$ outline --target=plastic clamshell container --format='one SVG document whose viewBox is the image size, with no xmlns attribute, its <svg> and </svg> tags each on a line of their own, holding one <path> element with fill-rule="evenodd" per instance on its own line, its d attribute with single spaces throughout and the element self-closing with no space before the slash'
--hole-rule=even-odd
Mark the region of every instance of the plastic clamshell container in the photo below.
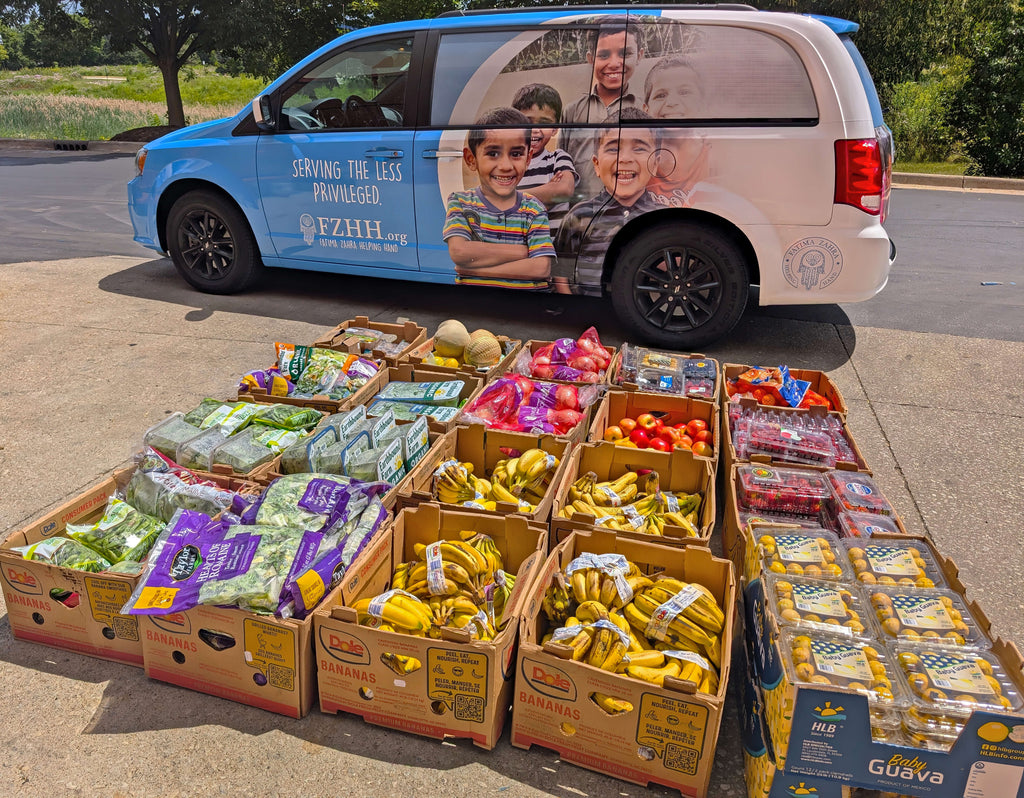
<svg viewBox="0 0 1024 798">
<path fill-rule="evenodd" d="M 982 649 L 991 647 L 991 642 L 971 614 L 962 598 L 955 592 L 948 590 L 876 585 L 864 591 L 875 615 L 881 638 L 890 641 L 920 641 L 936 648 L 951 649 Z"/>
<path fill-rule="evenodd" d="M 910 701 L 903 720 L 909 730 L 934 734 L 958 734 L 970 714 L 977 710 L 1019 713 L 1024 705 L 1019 689 L 1010 678 L 998 658 L 988 651 L 943 651 L 926 644 L 898 643 L 889 647 Z"/>
<path fill-rule="evenodd" d="M 178 449 L 182 444 L 203 432 L 200 428 L 185 421 L 183 412 L 175 412 L 149 428 L 143 436 L 143 445 L 151 447 L 173 460 L 176 458 Z"/>
<path fill-rule="evenodd" d="M 738 498 L 741 506 L 750 510 L 809 516 L 819 516 L 831 494 L 826 480 L 821 472 L 762 465 L 741 465 L 736 468 L 739 477 Z"/>
<path fill-rule="evenodd" d="M 925 544 L 917 540 L 862 540 L 851 538 L 843 538 L 841 544 L 845 549 L 848 562 L 852 567 L 855 578 L 868 587 L 878 584 L 912 586 L 920 588 L 939 587 L 948 587 L 948 583 L 937 562 Z"/>
<path fill-rule="evenodd" d="M 885 516 L 894 516 L 895 512 L 877 484 L 869 475 L 860 472 L 842 471 L 828 471 L 826 475 L 838 508 L 847 511 L 879 514 Z"/>
<path fill-rule="evenodd" d="M 824 529 L 784 529 L 767 527 L 763 528 L 754 527 L 754 534 L 763 573 L 772 573 L 805 576 L 833 581 L 851 581 L 852 577 L 848 564 L 844 562 L 838 539 L 834 534 Z"/>
<path fill-rule="evenodd" d="M 838 513 L 836 517 L 836 525 L 841 538 L 869 538 L 879 534 L 890 534 L 899 535 L 904 534 L 890 517 L 874 513 L 854 512 L 843 511 Z"/>
<path fill-rule="evenodd" d="M 822 525 L 817 518 L 807 516 L 789 515 L 781 513 L 759 512 L 744 510 L 738 510 L 739 525 L 741 529 L 746 528 L 751 523 L 757 523 L 774 525 L 785 524 L 797 525 L 806 528 L 820 528 Z"/>
<path fill-rule="evenodd" d="M 840 584 L 833 581 L 777 574 L 770 574 L 765 577 L 765 602 L 780 627 L 802 628 L 833 633 L 849 638 L 874 639 L 878 635 L 871 620 L 872 611 L 857 586 Z"/>
<path fill-rule="evenodd" d="M 945 734 L 933 731 L 915 730 L 909 723 L 902 723 L 900 733 L 902 741 L 896 743 L 929 751 L 945 752 L 949 751 L 958 738 L 958 734 L 952 733 Z"/>
<path fill-rule="evenodd" d="M 753 421 L 749 426 L 746 442 L 748 456 L 759 454 L 765 455 L 776 461 L 780 461 L 819 466 L 834 466 L 837 460 L 837 452 L 831 436 L 827 433 L 803 429 L 783 423 L 768 421 Z"/>
<path fill-rule="evenodd" d="M 303 434 L 299 432 L 281 430 L 263 425 L 253 425 L 230 437 L 210 453 L 210 464 L 221 464 L 231 466 L 235 472 L 242 474 L 248 473 L 258 466 L 275 458 L 282 447 L 273 442 L 283 440 L 289 445 L 302 438 Z"/>
<path fill-rule="evenodd" d="M 826 684 L 860 693 L 867 696 L 873 722 L 893 729 L 900 722 L 890 712 L 908 705 L 909 698 L 884 645 L 867 645 L 864 641 L 851 639 L 829 633 L 793 628 L 782 629 L 779 643 L 786 674 L 792 683 L 811 686 Z"/>
<path fill-rule="evenodd" d="M 187 468 L 206 471 L 211 471 L 212 457 L 213 451 L 231 436 L 221 425 L 214 425 L 181 444 L 178 448 L 174 460 L 180 465 Z"/>
</svg>

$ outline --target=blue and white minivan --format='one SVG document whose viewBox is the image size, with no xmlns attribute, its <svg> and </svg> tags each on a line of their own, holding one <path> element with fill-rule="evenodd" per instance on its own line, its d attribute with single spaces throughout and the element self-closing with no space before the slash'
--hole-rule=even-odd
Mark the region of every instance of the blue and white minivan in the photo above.
<svg viewBox="0 0 1024 798">
<path fill-rule="evenodd" d="M 744 311 L 753 284 L 763 305 L 855 302 L 869 298 L 884 288 L 895 251 L 884 229 L 894 148 L 869 74 L 851 39 L 856 24 L 824 17 L 768 12 L 733 5 L 575 7 L 458 13 L 353 31 L 324 46 L 283 75 L 234 118 L 187 127 L 145 146 L 137 156 L 137 175 L 127 186 L 136 242 L 169 255 L 185 280 L 203 292 L 228 293 L 244 290 L 264 267 L 286 267 L 386 278 L 610 297 L 618 316 L 636 338 L 671 348 L 692 349 L 729 333 Z"/>
</svg>

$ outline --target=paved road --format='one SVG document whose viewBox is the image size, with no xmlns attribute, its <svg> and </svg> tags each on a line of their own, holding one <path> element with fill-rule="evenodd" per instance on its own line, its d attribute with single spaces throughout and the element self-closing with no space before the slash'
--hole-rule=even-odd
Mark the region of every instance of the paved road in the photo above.
<svg viewBox="0 0 1024 798">
<path fill-rule="evenodd" d="M 326 326 L 362 312 L 382 321 L 406 315 L 433 329 L 441 319 L 458 314 L 470 327 L 484 326 L 528 339 L 575 334 L 594 321 L 610 344 L 623 336 L 600 304 L 481 291 L 467 310 L 464 290 L 279 272 L 260 291 L 240 297 L 207 297 L 186 289 L 163 259 L 111 250 L 79 260 L 27 259 L 0 267 L 0 344 L 10 367 L 0 401 L 0 534 L 123 464 L 147 426 L 206 395 L 226 395 L 238 374 L 273 361 L 274 340 L 309 341 Z M 1004 637 L 1024 643 L 1023 547 L 1024 453 L 1019 444 L 1024 354 L 1020 327 L 1000 322 L 994 307 L 1020 318 L 1020 285 L 968 290 L 987 273 L 1015 279 L 1005 246 L 1020 252 L 1020 207 L 994 194 L 979 198 L 998 228 L 961 224 L 942 246 L 929 248 L 925 207 L 933 201 L 948 211 L 948 227 L 958 223 L 951 204 L 975 199 L 941 192 L 898 191 L 894 225 L 920 199 L 919 233 L 901 238 L 901 261 L 885 294 L 860 306 L 751 312 L 731 338 L 708 351 L 724 362 L 779 362 L 824 369 L 840 384 L 851 408 L 850 424 L 874 472 L 913 532 L 928 534 L 961 565 L 963 579 Z M 10 688 L 0 711 L 0 737 L 7 754 L 0 768 L 0 795 L 46 796 L 329 795 L 337 794 L 446 796 L 482 793 L 609 796 L 658 794 L 562 764 L 549 752 L 512 750 L 506 739 L 491 755 L 370 727 L 353 718 L 319 715 L 296 721 L 149 681 L 136 670 L 12 640 L 7 624 L 0 623 L 0 680 Z M 729 697 L 710 794 L 716 798 L 743 796 L 735 699 Z M 951 319 L 914 305 L 920 274 L 942 261 L 945 276 L 963 284 L 947 293 L 964 315 Z M 951 265 L 953 244 L 967 251 L 998 251 L 1000 256 L 962 266 L 981 270 L 968 279 Z M 89 224 L 76 223 L 80 235 L 53 233 L 62 247 L 90 241 Z M 881 319 L 864 318 L 891 293 L 904 298 Z M 7 209 L 16 205 L 0 183 L 4 231 L 0 249 L 7 261 Z M 74 180 L 67 190 L 113 195 Z M 116 227 L 112 210 L 94 222 L 103 229 Z M 57 197 L 40 183 L 35 190 Z M 27 226 L 33 215 L 15 217 Z"/>
</svg>

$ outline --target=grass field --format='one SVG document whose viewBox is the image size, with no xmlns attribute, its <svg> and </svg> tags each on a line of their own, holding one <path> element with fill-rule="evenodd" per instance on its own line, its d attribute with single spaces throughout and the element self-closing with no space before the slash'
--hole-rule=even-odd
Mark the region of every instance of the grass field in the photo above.
<svg viewBox="0 0 1024 798">
<path fill-rule="evenodd" d="M 103 140 L 133 128 L 166 124 L 166 106 L 161 77 L 154 67 L 141 65 L 86 67 L 0 71 L 0 137 Z M 180 72 L 180 85 L 187 122 L 194 123 L 234 115 L 264 87 L 265 82 L 250 78 L 235 78 L 217 73 L 211 67 L 193 66 Z"/>
</svg>

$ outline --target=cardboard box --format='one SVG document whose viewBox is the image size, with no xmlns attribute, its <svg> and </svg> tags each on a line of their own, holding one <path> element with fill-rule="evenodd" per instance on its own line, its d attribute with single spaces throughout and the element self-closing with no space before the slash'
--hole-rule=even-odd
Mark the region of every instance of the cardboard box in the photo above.
<svg viewBox="0 0 1024 798">
<path fill-rule="evenodd" d="M 333 399 L 325 395 L 316 395 L 308 398 L 289 396 L 277 396 L 269 394 L 264 390 L 246 385 L 238 385 L 237 401 L 248 401 L 269 404 L 277 403 L 312 408 L 327 414 L 344 412 L 360 404 L 364 404 L 378 392 L 386 379 L 387 364 L 384 364 L 373 378 L 346 399 Z"/>
<path fill-rule="evenodd" d="M 617 390 L 651 392 L 624 378 L 620 372 L 624 352 L 621 348 L 613 358 L 607 373 L 606 383 Z M 683 353 L 671 352 L 670 354 L 683 360 L 692 359 L 706 361 L 714 364 L 716 374 L 712 395 L 692 395 L 688 398 L 700 398 L 718 404 L 720 401 L 722 381 L 722 369 L 718 361 L 701 353 Z M 685 398 L 683 394 L 675 394 L 655 392 L 667 396 L 676 395 Z M 655 348 L 654 351 L 668 351 Z"/>
<path fill-rule="evenodd" d="M 489 367 L 477 367 L 467 364 L 462 364 L 456 368 L 423 362 L 432 355 L 435 338 L 432 336 L 409 352 L 408 362 L 414 365 L 427 365 L 434 369 L 443 370 L 452 374 L 469 374 L 475 376 L 483 376 L 486 382 L 498 375 L 505 373 L 512 365 L 522 347 L 522 341 L 518 339 L 513 339 L 503 335 L 495 335 L 502 347 L 502 356 L 498 363 Z"/>
<path fill-rule="evenodd" d="M 118 472 L 26 526 L 10 533 L 0 548 L 0 571 L 9 624 L 16 638 L 139 667 L 143 664 L 138 618 L 119 614 L 138 582 L 140 575 L 89 573 L 26 560 L 11 549 L 62 535 L 69 524 L 80 524 L 94 521 L 102 515 L 108 500 L 132 473 L 130 469 Z"/>
<path fill-rule="evenodd" d="M 521 611 L 547 547 L 546 529 L 518 515 L 503 517 L 479 513 L 443 511 L 436 503 L 401 510 L 389 535 L 375 541 L 332 596 L 313 613 L 321 711 L 331 714 L 343 711 L 358 715 L 370 723 L 439 739 L 446 737 L 468 738 L 483 749 L 491 750 L 499 740 L 511 700 L 511 673 Z M 428 544 L 443 539 L 458 539 L 461 530 L 472 530 L 492 536 L 508 571 L 517 573 L 515 588 L 506 610 L 509 622 L 492 641 L 471 641 L 463 631 L 441 639 L 422 638 L 358 625 L 351 603 L 361 598 L 377 596 L 389 587 L 395 564 L 415 559 L 413 548 L 416 543 Z M 410 673 L 398 673 L 385 664 L 391 653 L 415 658 L 421 665 Z"/>
<path fill-rule="evenodd" d="M 832 406 L 832 411 L 841 414 L 845 421 L 848 414 L 848 407 L 838 387 L 826 373 L 817 370 L 803 369 L 790 369 L 790 375 L 795 379 L 810 382 L 810 389 L 828 399 Z M 730 400 L 725 385 L 727 380 L 734 380 L 741 374 L 754 367 L 745 365 L 725 363 L 721 368 L 723 387 L 721 394 L 722 405 L 727 405 Z"/>
<path fill-rule="evenodd" d="M 497 376 L 507 373 L 516 373 L 515 365 L 521 358 L 526 358 L 527 362 L 541 349 L 555 342 L 552 341 L 531 340 L 524 344 L 521 351 L 517 352 L 517 356 L 509 362 L 508 366 L 504 371 L 498 372 Z M 601 374 L 598 382 L 602 384 L 606 382 L 608 373 L 617 353 L 617 348 L 604 346 L 609 355 L 610 360 L 609 369 Z M 590 383 L 552 379 L 534 378 L 542 381 L 560 384 L 575 385 L 581 387 Z M 528 356 L 522 353 L 529 352 Z"/>
<path fill-rule="evenodd" d="M 745 593 L 747 638 L 753 655 L 752 677 L 761 690 L 768 734 L 777 764 L 793 778 L 805 776 L 830 782 L 932 798 L 966 795 L 1024 798 L 1024 784 L 1019 780 L 1022 744 L 1007 739 L 1014 727 L 1024 725 L 1024 714 L 974 712 L 949 751 L 927 750 L 906 744 L 898 734 L 891 742 L 873 741 L 867 696 L 827 685 L 817 686 L 790 683 L 778 644 L 780 630 L 765 605 L 760 578 L 751 569 Z M 989 620 L 975 601 L 966 604 L 980 628 L 993 639 L 991 652 L 998 657 L 1009 677 L 1020 692 L 1024 662 L 1017 647 L 993 634 Z M 965 593 L 952 561 L 932 551 L 952 590 Z M 917 544 L 928 549 L 927 540 L 915 538 Z M 884 642 L 875 647 L 885 651 Z"/>
<path fill-rule="evenodd" d="M 855 462 L 851 463 L 839 461 L 834 466 L 812 465 L 777 460 L 760 453 L 742 459 L 737 455 L 729 422 L 729 403 L 724 403 L 720 417 L 722 426 L 720 439 L 723 462 L 727 474 L 737 462 L 773 463 L 778 466 L 804 468 L 824 471 L 832 468 L 861 471 L 868 474 L 872 473 L 863 456 L 844 417 L 838 413 L 830 413 L 821 406 L 817 406 L 806 409 L 785 409 L 787 413 L 814 418 L 832 417 L 840 423 L 855 457 Z M 753 399 L 741 399 L 740 405 L 750 408 L 759 407 Z"/>
<path fill-rule="evenodd" d="M 685 796 L 706 796 L 728 684 L 737 596 L 733 565 L 700 548 L 673 549 L 656 543 L 635 541 L 601 531 L 574 534 L 556 546 L 536 578 L 523 620 L 517 665 L 511 743 L 521 749 L 539 745 L 556 751 L 562 760 L 644 786 L 653 782 L 677 789 Z M 540 644 L 549 626 L 540 604 L 553 575 L 582 552 L 622 554 L 646 573 L 662 572 L 707 586 L 725 611 L 726 623 L 722 636 L 723 660 L 718 694 L 694 693 L 692 683 L 669 679 L 663 687 L 553 655 Z M 631 702 L 634 710 L 610 717 L 589 698 L 595 691 Z"/>
<path fill-rule="evenodd" d="M 745 553 L 744 538 L 739 515 L 743 509 L 739 501 L 739 478 L 736 465 L 727 474 L 723 483 L 724 509 L 722 530 L 723 552 L 737 567 L 742 573 Z M 800 519 L 830 528 L 829 523 L 821 524 L 825 519 L 818 517 L 804 516 Z M 898 516 L 891 518 L 904 535 L 908 534 L 900 518 Z M 780 519 L 779 523 L 789 523 Z"/>
<path fill-rule="evenodd" d="M 345 331 L 352 327 L 361 327 L 397 336 L 397 342 L 403 342 L 407 345 L 397 354 L 387 354 L 376 349 L 368 356 L 372 359 L 384 362 L 387 366 L 394 366 L 407 361 L 409 354 L 426 339 L 426 328 L 409 321 L 394 324 L 371 321 L 367 316 L 357 316 L 356 318 L 345 321 L 324 333 L 312 344 L 316 347 L 343 351 L 360 352 L 360 346 L 344 345 Z"/>
<path fill-rule="evenodd" d="M 778 768 L 767 732 L 761 690 L 752 675 L 749 647 L 744 644 L 746 672 L 740 674 L 742 681 L 741 688 L 740 717 L 743 742 L 744 774 L 748 798 L 792 798 L 797 795 L 810 795 L 816 798 L 849 798 L 850 788 L 834 782 L 802 776 L 796 777 Z"/>
<path fill-rule="evenodd" d="M 595 473 L 599 481 L 613 480 L 632 470 L 651 470 L 659 472 L 661 489 L 689 493 L 700 492 L 702 496 L 698 525 L 699 537 L 689 537 L 685 529 L 674 525 L 665 525 L 663 536 L 655 537 L 639 532 L 615 531 L 616 535 L 640 541 L 653 541 L 672 546 L 708 546 L 715 522 L 715 466 L 710 459 L 694 457 L 689 451 L 677 450 L 668 453 L 617 446 L 608 442 L 587 443 L 573 450 L 554 498 L 551 520 L 553 542 L 561 542 L 570 532 L 592 530 L 600 528 L 596 517 L 578 513 L 571 518 L 562 517 L 561 510 L 569 504 L 569 488 L 580 476 L 590 472 Z"/>
<path fill-rule="evenodd" d="M 154 679 L 299 719 L 309 712 L 314 699 L 316 674 L 313 656 L 311 616 L 299 621 L 256 614 L 236 608 L 201 606 L 164 616 L 140 616 L 143 662 L 146 674 Z"/>
<path fill-rule="evenodd" d="M 139 667 L 144 664 L 138 617 L 119 614 L 138 583 L 141 574 L 91 573 L 24 559 L 11 549 L 63 535 L 68 525 L 90 523 L 101 517 L 111 496 L 127 485 L 135 468 L 119 471 L 24 527 L 11 532 L 0 547 L 0 573 L 10 626 L 16 638 Z M 211 479 L 225 489 L 246 492 L 258 490 L 253 483 L 212 475 Z"/>
<path fill-rule="evenodd" d="M 438 502 L 446 510 L 473 510 L 479 512 L 492 512 L 499 515 L 522 514 L 527 520 L 547 524 L 556 492 L 568 463 L 567 454 L 571 447 L 567 441 L 550 435 L 540 435 L 488 429 L 481 425 L 459 426 L 448 433 L 433 446 L 398 487 L 400 506 L 415 506 L 424 502 Z M 542 500 L 531 513 L 521 512 L 515 503 L 499 502 L 494 512 L 440 502 L 433 494 L 434 473 L 441 463 L 450 459 L 472 463 L 474 475 L 488 479 L 496 463 L 509 457 L 501 449 L 514 449 L 522 452 L 534 448 L 539 448 L 559 458 L 559 464 L 553 469 L 551 483 Z"/>
<path fill-rule="evenodd" d="M 362 403 L 369 408 L 379 392 L 392 382 L 436 382 L 458 380 L 464 382 L 464 387 L 460 392 L 457 403 L 460 408 L 473 399 L 484 388 L 485 380 L 483 376 L 441 369 L 434 366 L 414 365 L 407 362 L 395 367 L 390 367 L 384 370 L 381 380 L 374 391 L 363 399 Z M 459 425 L 458 412 L 451 412 L 451 420 L 439 420 L 432 417 L 428 417 L 428 425 L 431 432 L 443 435 Z"/>
<path fill-rule="evenodd" d="M 717 404 L 709 400 L 681 397 L 665 394 L 617 390 L 610 390 L 597 406 L 593 414 L 588 442 L 602 441 L 606 429 L 624 418 L 636 419 L 640 414 L 649 413 L 670 426 L 696 419 L 705 421 L 712 436 L 713 455 L 703 459 L 711 460 L 717 465 L 720 447 L 719 413 Z"/>
</svg>

